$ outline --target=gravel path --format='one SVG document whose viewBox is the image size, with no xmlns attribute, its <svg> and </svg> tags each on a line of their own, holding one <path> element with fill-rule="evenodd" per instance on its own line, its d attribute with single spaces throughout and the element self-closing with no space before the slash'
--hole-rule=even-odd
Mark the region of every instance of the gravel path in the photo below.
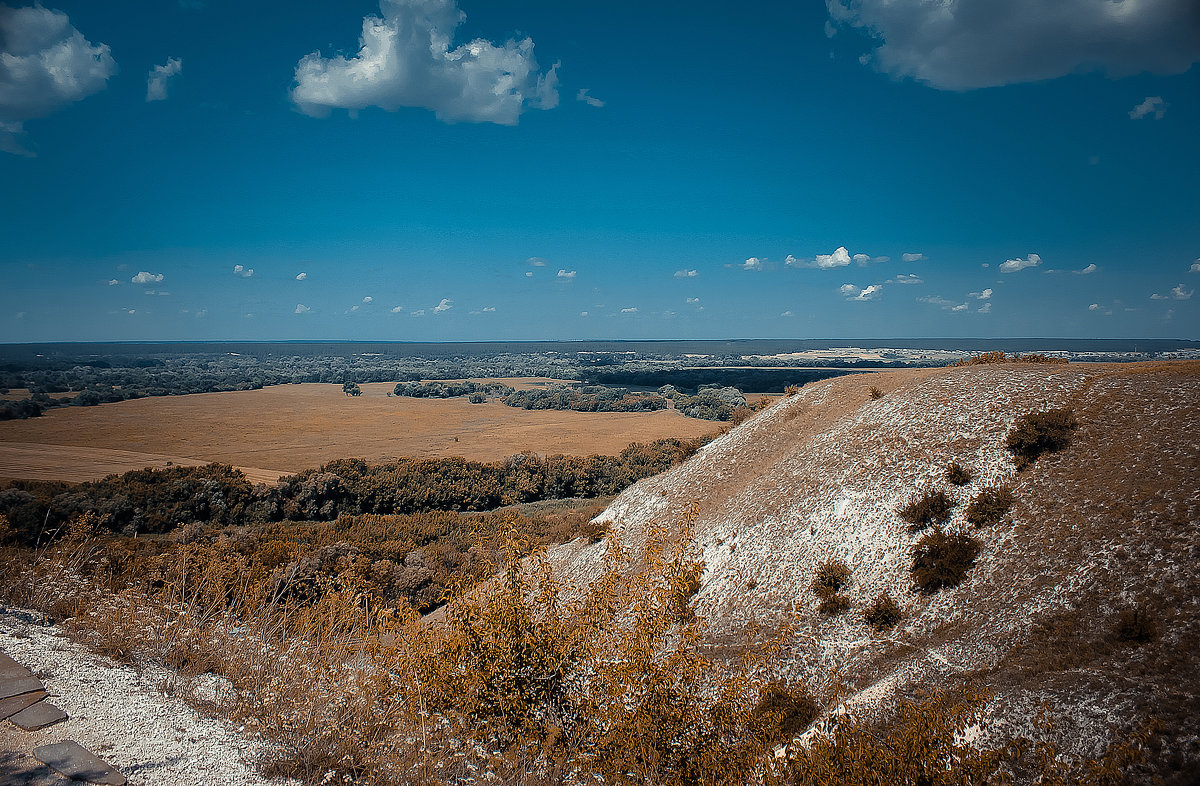
<svg viewBox="0 0 1200 786">
<path fill-rule="evenodd" d="M 223 721 L 199 715 L 180 699 L 165 694 L 158 686 L 168 678 L 168 672 L 140 671 L 96 655 L 64 637 L 55 627 L 41 624 L 40 615 L 0 606 L 0 649 L 31 670 L 46 684 L 47 700 L 69 713 L 68 720 L 37 732 L 23 732 L 8 722 L 0 722 L 0 782 L 44 786 L 75 783 L 55 775 L 30 755 L 38 745 L 73 739 L 127 775 L 130 786 L 251 786 L 292 784 L 296 781 L 262 778 L 251 764 L 267 747 Z"/>
</svg>

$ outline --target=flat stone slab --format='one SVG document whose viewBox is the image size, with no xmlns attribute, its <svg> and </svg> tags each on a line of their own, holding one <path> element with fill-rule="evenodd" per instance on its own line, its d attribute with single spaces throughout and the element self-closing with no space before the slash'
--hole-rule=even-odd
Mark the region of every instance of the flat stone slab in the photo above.
<svg viewBox="0 0 1200 786">
<path fill-rule="evenodd" d="M 32 676 L 30 670 L 4 653 L 0 651 L 0 680 Z"/>
<path fill-rule="evenodd" d="M 124 786 L 127 782 L 126 777 L 107 763 L 103 761 L 74 741 L 69 740 L 54 744 L 44 745 L 34 749 L 33 754 L 37 759 L 66 777 L 107 786 Z"/>
<path fill-rule="evenodd" d="M 15 725 L 25 731 L 35 731 L 52 725 L 67 719 L 67 713 L 56 706 L 45 701 L 40 701 L 10 716 L 9 720 Z"/>
<path fill-rule="evenodd" d="M 26 693 L 37 691 L 44 690 L 44 687 L 40 680 L 31 676 L 26 677 L 15 677 L 4 679 L 0 679 L 0 700 Z"/>
<path fill-rule="evenodd" d="M 0 699 L 0 721 L 9 717 L 44 699 L 47 693 L 43 690 L 26 693 L 4 699 Z"/>
</svg>

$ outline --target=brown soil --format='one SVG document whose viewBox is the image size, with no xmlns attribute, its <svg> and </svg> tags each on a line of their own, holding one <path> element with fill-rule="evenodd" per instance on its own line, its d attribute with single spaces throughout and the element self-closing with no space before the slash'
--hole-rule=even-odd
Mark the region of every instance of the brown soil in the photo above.
<svg viewBox="0 0 1200 786">
<path fill-rule="evenodd" d="M 523 411 L 499 403 L 471 404 L 464 398 L 437 400 L 387 397 L 393 383 L 362 384 L 363 396 L 351 399 L 335 384 L 283 385 L 260 390 L 140 399 L 85 408 L 50 409 L 43 417 L 0 424 L 0 477 L 49 478 L 84 480 L 134 467 L 163 464 L 218 461 L 242 467 L 294 472 L 347 456 L 379 461 L 400 457 L 462 456 L 478 460 L 496 460 L 527 450 L 548 454 L 615 454 L 631 443 L 670 437 L 688 438 L 715 432 L 720 424 L 687 418 L 670 409 L 651 413 L 587 413 L 564 411 Z M 107 453 L 88 456 L 78 448 L 103 449 Z M 58 467 L 52 446 L 64 446 Z"/>
</svg>

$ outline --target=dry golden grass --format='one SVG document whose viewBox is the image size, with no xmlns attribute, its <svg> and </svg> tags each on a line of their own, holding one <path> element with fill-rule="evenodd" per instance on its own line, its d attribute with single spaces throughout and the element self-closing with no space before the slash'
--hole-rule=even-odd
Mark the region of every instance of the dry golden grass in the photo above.
<svg viewBox="0 0 1200 786">
<path fill-rule="evenodd" d="M 361 398 L 346 397 L 337 384 L 284 385 L 257 390 L 141 399 L 92 407 L 49 410 L 43 417 L 0 424 L 0 476 L 45 479 L 84 480 L 131 468 L 217 461 L 243 467 L 291 473 L 342 457 L 360 457 L 374 462 L 397 457 L 462 456 L 491 462 L 525 450 L 550 454 L 615 454 L 631 443 L 670 437 L 690 438 L 714 432 L 717 424 L 686 418 L 670 409 L 651 413 L 587 413 L 564 411 L 524 411 L 498 403 L 470 404 L 465 398 L 438 400 L 386 397 L 393 383 L 363 383 Z M 80 448 L 128 452 L 125 456 L 103 454 L 90 461 Z M 53 445 L 64 446 L 60 466 L 55 468 Z M 501 380 L 533 385 L 545 380 Z M 36 456 L 36 467 L 25 463 L 23 456 Z M 136 467 L 119 464 L 123 460 L 135 461 Z"/>
</svg>

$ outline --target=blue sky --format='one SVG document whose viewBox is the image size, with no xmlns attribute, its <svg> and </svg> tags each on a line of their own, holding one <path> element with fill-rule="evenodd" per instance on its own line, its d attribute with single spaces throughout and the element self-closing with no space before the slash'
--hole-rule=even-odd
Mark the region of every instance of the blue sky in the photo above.
<svg viewBox="0 0 1200 786">
<path fill-rule="evenodd" d="M 230 0 L 52 0 L 0 7 L 0 341 L 222 339 L 365 339 L 428 340 L 779 337 L 1030 336 L 1200 338 L 1200 66 L 1200 8 L 1191 0 L 1003 0 L 720 3 L 415 0 L 234 3 Z"/>
</svg>

